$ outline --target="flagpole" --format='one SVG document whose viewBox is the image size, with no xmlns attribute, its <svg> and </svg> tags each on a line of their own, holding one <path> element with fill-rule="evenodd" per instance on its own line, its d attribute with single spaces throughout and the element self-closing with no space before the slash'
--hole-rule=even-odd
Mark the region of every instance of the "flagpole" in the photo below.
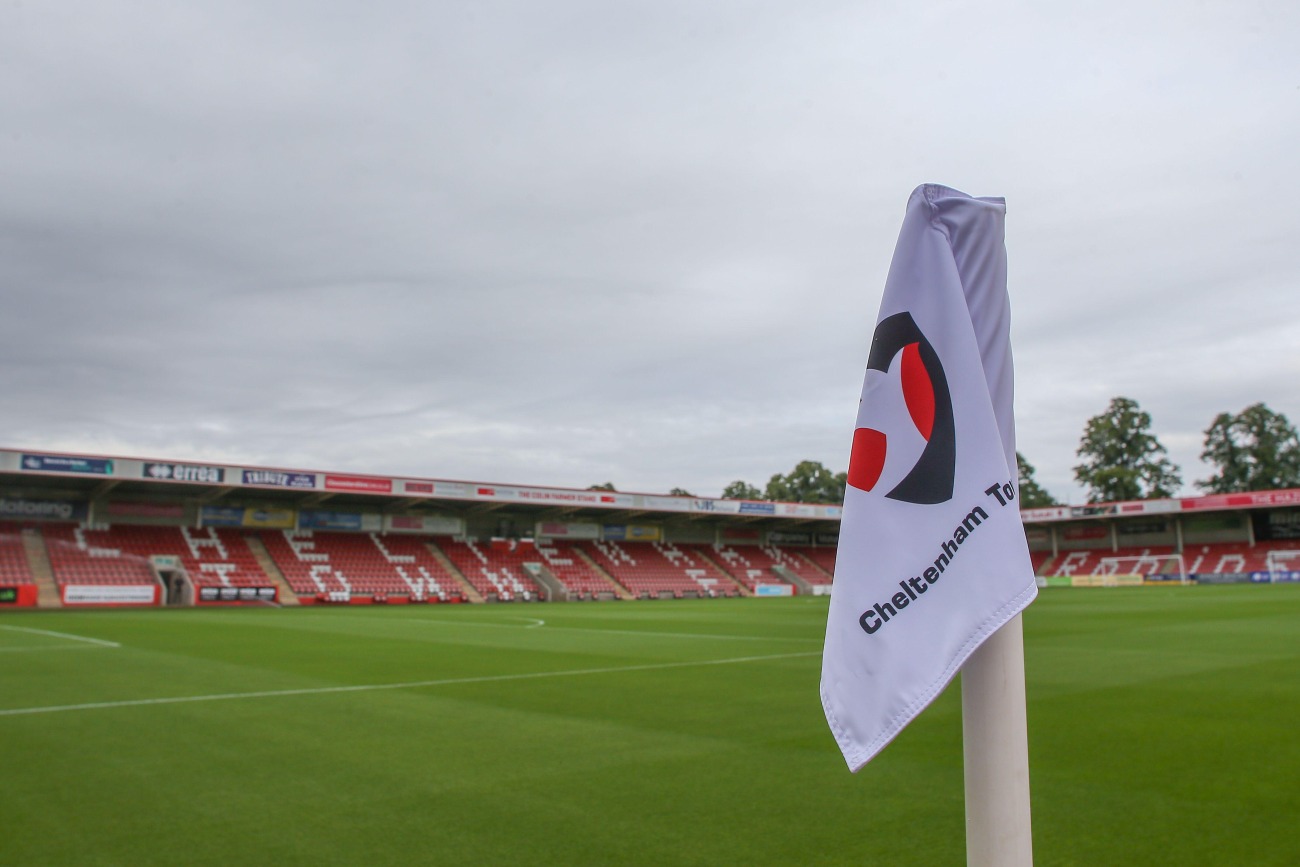
<svg viewBox="0 0 1300 867">
<path fill-rule="evenodd" d="M 1017 615 L 973 652 L 962 669 L 962 694 L 967 856 L 968 867 L 1032 867 L 1032 847 L 1022 618 Z"/>
</svg>

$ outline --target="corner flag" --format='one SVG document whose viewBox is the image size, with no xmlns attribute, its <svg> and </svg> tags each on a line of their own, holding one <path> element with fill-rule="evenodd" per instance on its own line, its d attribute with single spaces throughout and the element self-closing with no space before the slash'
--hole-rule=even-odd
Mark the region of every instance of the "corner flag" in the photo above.
<svg viewBox="0 0 1300 867">
<path fill-rule="evenodd" d="M 827 720 L 851 770 L 857 772 L 940 693 L 978 646 L 1032 602 L 1037 590 L 1018 507 L 1003 199 L 972 197 L 940 185 L 918 186 L 909 199 L 872 340 L 853 441 L 823 658 L 821 696 Z"/>
</svg>

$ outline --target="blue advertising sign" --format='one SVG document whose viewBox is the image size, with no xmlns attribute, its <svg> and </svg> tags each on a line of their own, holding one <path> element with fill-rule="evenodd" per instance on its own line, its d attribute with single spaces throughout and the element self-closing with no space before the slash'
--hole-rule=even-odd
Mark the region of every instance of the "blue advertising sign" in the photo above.
<svg viewBox="0 0 1300 867">
<path fill-rule="evenodd" d="M 775 504 L 770 502 L 755 502 L 741 501 L 739 510 L 741 514 L 758 514 L 775 515 Z"/>
<path fill-rule="evenodd" d="M 75 457 L 39 454 L 22 454 L 21 465 L 24 470 L 35 471 L 69 472 L 100 475 L 113 475 L 113 463 L 111 459 Z"/>
<path fill-rule="evenodd" d="M 200 519 L 202 526 L 231 527 L 238 527 L 243 525 L 244 514 L 245 510 L 241 507 L 213 506 L 202 506 Z"/>
<path fill-rule="evenodd" d="M 358 513 L 345 513 L 326 511 L 300 511 L 298 517 L 298 528 L 303 529 L 344 530 L 358 531 L 362 530 L 362 515 Z"/>
<path fill-rule="evenodd" d="M 244 470 L 242 474 L 243 484 L 248 485 L 275 486 L 280 487 L 314 489 L 317 485 L 317 476 L 313 473 L 295 473 L 272 470 Z"/>
</svg>

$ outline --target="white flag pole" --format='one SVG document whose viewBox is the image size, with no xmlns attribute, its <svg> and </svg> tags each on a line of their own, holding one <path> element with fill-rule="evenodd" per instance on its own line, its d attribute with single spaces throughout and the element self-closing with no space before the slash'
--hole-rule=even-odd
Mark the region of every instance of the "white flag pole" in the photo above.
<svg viewBox="0 0 1300 867">
<path fill-rule="evenodd" d="M 962 669 L 962 695 L 967 857 L 968 867 L 1032 867 L 1032 849 L 1022 617 L 1018 614 L 973 652 Z"/>
</svg>

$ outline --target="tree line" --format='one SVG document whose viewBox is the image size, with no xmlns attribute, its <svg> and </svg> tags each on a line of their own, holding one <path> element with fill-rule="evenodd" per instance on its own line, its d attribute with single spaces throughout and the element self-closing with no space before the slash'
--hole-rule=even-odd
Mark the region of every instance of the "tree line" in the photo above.
<svg viewBox="0 0 1300 867">
<path fill-rule="evenodd" d="M 1087 420 L 1076 454 L 1082 461 L 1073 468 L 1075 480 L 1087 489 L 1089 502 L 1109 502 L 1172 497 L 1182 484 L 1182 474 L 1152 431 L 1152 418 L 1132 398 L 1114 397 L 1105 411 Z M 1220 412 L 1205 431 L 1201 458 L 1216 471 L 1208 478 L 1193 483 L 1205 493 L 1227 493 L 1300 487 L 1300 436 L 1286 417 L 1261 402 L 1250 405 L 1237 414 Z M 787 474 L 774 474 L 762 489 L 742 479 L 725 486 L 721 498 L 837 505 L 843 503 L 848 471 L 834 473 L 818 461 L 803 460 Z M 1059 504 L 1035 479 L 1035 468 L 1017 451 L 1020 504 L 1028 509 Z M 683 488 L 673 488 L 671 495 L 694 496 Z M 591 489 L 615 490 L 610 482 Z"/>
</svg>

